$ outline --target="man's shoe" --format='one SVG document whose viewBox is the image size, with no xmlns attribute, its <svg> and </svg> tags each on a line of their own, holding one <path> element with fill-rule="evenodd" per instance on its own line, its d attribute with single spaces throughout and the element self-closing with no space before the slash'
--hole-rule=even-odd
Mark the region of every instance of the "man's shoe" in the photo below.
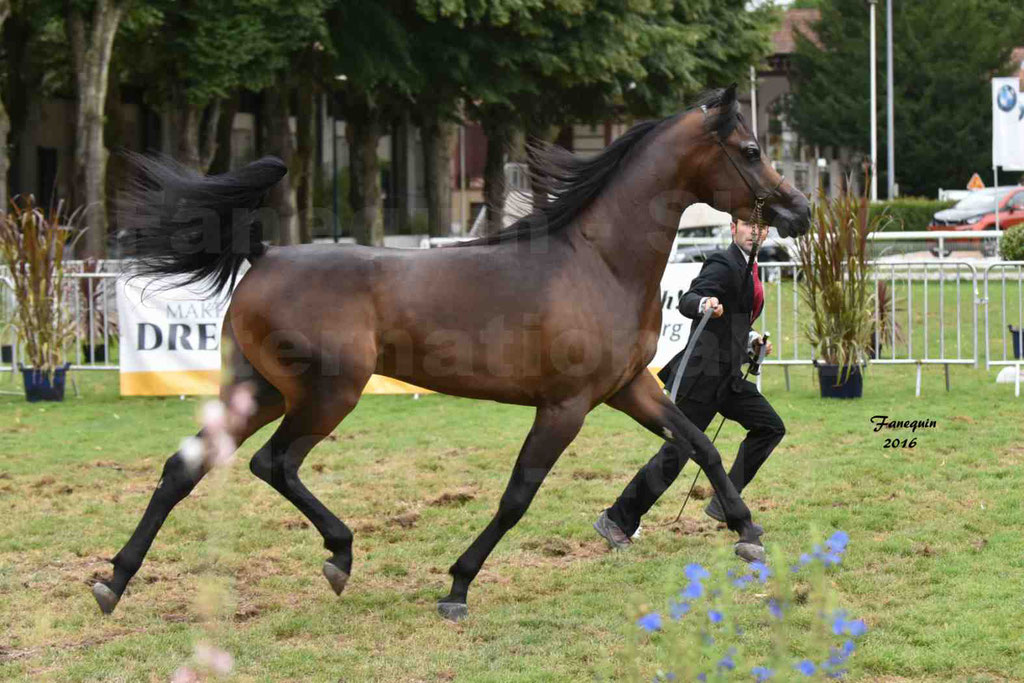
<svg viewBox="0 0 1024 683">
<path fill-rule="evenodd" d="M 599 516 L 593 525 L 596 531 L 604 538 L 611 548 L 618 550 L 628 549 L 632 543 L 630 539 L 620 527 L 608 518 L 607 511 L 603 511 Z"/>
<path fill-rule="evenodd" d="M 726 519 L 718 499 L 715 495 L 709 504 L 705 508 L 705 514 L 719 522 L 725 523 Z M 752 522 L 754 534 L 759 537 L 764 533 L 763 527 L 761 525 Z"/>
</svg>

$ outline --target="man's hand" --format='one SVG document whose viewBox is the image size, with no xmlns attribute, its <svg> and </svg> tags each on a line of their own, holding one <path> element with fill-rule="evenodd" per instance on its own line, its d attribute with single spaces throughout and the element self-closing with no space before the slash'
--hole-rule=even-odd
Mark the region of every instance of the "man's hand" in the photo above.
<svg viewBox="0 0 1024 683">
<path fill-rule="evenodd" d="M 712 296 L 713 297 L 708 297 L 704 303 L 704 307 L 701 312 L 710 309 L 713 311 L 712 316 L 714 318 L 720 318 L 724 313 L 724 308 L 717 298 Z"/>
<path fill-rule="evenodd" d="M 758 337 L 758 339 L 753 342 L 753 351 L 756 357 L 760 352 L 760 348 L 763 343 L 766 343 L 765 349 L 765 356 L 772 354 L 773 346 L 770 339 L 766 342 L 765 342 L 763 337 Z"/>
</svg>

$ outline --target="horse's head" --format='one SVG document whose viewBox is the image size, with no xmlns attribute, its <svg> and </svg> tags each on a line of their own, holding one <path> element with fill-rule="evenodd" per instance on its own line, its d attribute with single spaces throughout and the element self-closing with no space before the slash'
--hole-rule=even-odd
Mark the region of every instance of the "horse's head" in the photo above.
<svg viewBox="0 0 1024 683">
<path fill-rule="evenodd" d="M 800 236 L 808 231 L 810 223 L 810 207 L 807 198 L 784 179 L 767 161 L 755 136 L 748 127 L 739 111 L 734 84 L 716 93 L 701 108 L 707 144 L 701 146 L 702 161 L 698 183 L 701 200 L 742 220 L 750 220 L 760 202 L 763 222 L 777 228 L 783 237 Z"/>
</svg>

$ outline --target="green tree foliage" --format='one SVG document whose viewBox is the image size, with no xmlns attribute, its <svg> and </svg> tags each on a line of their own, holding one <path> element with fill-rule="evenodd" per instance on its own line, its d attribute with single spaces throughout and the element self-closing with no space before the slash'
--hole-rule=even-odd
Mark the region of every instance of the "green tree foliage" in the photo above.
<svg viewBox="0 0 1024 683">
<path fill-rule="evenodd" d="M 464 86 L 472 117 L 482 122 L 490 140 L 489 155 L 503 156 L 516 130 L 544 138 L 556 126 L 576 122 L 596 122 L 626 115 L 641 116 L 662 115 L 679 111 L 688 96 L 706 88 L 745 78 L 748 66 L 767 54 L 774 16 L 772 7 L 747 12 L 743 0 L 714 1 L 566 0 L 545 3 L 526 0 L 418 0 L 418 11 L 430 21 L 458 28 L 458 37 L 444 42 L 445 63 L 470 65 Z M 501 202 L 501 158 L 489 160 L 485 181 L 485 196 L 491 206 Z"/>
<path fill-rule="evenodd" d="M 1024 41 L 1024 6 L 999 0 L 904 0 L 894 4 L 894 95 L 896 178 L 903 194 L 934 196 L 938 188 L 965 185 L 972 173 L 991 168 L 990 78 L 1008 69 L 1011 50 Z M 864 0 L 821 0 L 821 20 L 814 28 L 818 40 L 799 37 L 793 61 L 793 92 L 788 113 L 797 132 L 810 144 L 843 146 L 867 155 L 870 148 L 869 74 L 867 55 L 869 42 L 868 7 Z M 879 155 L 880 184 L 884 187 L 885 161 L 885 12 L 876 12 L 877 28 Z"/>
</svg>

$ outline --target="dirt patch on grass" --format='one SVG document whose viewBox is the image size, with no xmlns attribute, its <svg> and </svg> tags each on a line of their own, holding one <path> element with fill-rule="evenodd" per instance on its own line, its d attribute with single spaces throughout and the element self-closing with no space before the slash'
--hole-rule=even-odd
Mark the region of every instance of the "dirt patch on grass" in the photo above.
<svg viewBox="0 0 1024 683">
<path fill-rule="evenodd" d="M 430 501 L 427 505 L 441 507 L 459 507 L 470 501 L 475 499 L 476 493 L 468 489 L 460 489 L 453 491 L 445 492 L 436 498 Z"/>
<path fill-rule="evenodd" d="M 528 541 L 521 547 L 528 552 L 514 556 L 507 563 L 512 566 L 525 567 L 562 567 L 579 561 L 601 557 L 607 554 L 607 546 L 603 540 L 589 541 L 574 541 L 558 538 L 553 538 L 542 541 Z"/>
<path fill-rule="evenodd" d="M 414 528 L 420 517 L 420 514 L 415 511 L 412 511 L 401 514 L 392 516 L 387 518 L 387 524 L 405 529 L 409 529 Z"/>
<path fill-rule="evenodd" d="M 725 526 L 709 518 L 705 519 L 682 518 L 669 526 L 670 530 L 678 536 L 711 536 L 715 534 L 719 527 Z"/>
<path fill-rule="evenodd" d="M 573 471 L 571 477 L 575 480 L 582 480 L 586 481 L 595 480 L 611 481 L 615 476 L 608 472 L 603 472 L 595 470 L 582 470 L 578 469 Z"/>
</svg>

